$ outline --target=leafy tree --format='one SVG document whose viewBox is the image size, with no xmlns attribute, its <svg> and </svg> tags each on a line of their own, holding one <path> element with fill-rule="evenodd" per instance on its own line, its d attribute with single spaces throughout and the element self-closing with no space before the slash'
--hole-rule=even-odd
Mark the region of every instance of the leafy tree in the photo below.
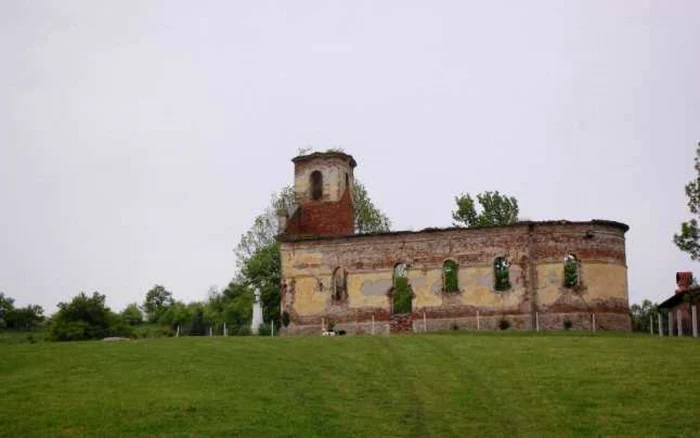
<svg viewBox="0 0 700 438">
<path fill-rule="evenodd" d="M 0 293 L 0 329 L 4 328 L 20 330 L 34 330 L 44 319 L 43 313 L 44 311 L 42 307 L 37 305 L 31 305 L 21 308 L 14 307 L 14 299 L 5 295 L 4 293 Z"/>
<path fill-rule="evenodd" d="M 188 310 L 191 316 L 191 324 L 188 330 L 188 335 L 203 335 L 208 334 L 208 325 L 206 322 L 204 312 L 204 304 L 200 302 L 192 302 L 187 305 Z"/>
<path fill-rule="evenodd" d="M 681 232 L 673 236 L 674 242 L 680 250 L 689 254 L 692 260 L 700 260 L 700 233 L 698 229 L 698 221 L 695 217 L 681 224 Z M 696 216 L 700 216 L 700 142 L 696 150 L 696 155 L 694 161 L 694 166 L 697 176 L 685 186 L 685 192 L 688 199 L 687 205 L 691 213 Z"/>
<path fill-rule="evenodd" d="M 231 282 L 223 292 L 224 312 L 224 317 L 226 322 L 229 327 L 229 333 L 247 334 L 250 332 L 250 328 L 252 313 L 253 295 L 246 286 L 237 282 Z"/>
<path fill-rule="evenodd" d="M 181 301 L 175 301 L 164 311 L 160 320 L 160 321 L 170 325 L 174 331 L 177 327 L 179 325 L 182 331 L 191 324 L 192 314 L 190 307 Z"/>
<path fill-rule="evenodd" d="M 517 222 L 519 210 L 517 198 L 510 196 L 502 195 L 497 191 L 493 192 L 488 191 L 476 195 L 480 208 L 479 212 L 471 195 L 467 194 L 463 194 L 455 198 L 457 209 L 452 214 L 453 221 L 454 226 L 476 227 L 480 227 L 504 225 Z"/>
<path fill-rule="evenodd" d="M 3 328 L 7 326 L 7 319 L 14 309 L 14 298 L 6 297 L 4 293 L 0 292 L 0 328 Z"/>
<path fill-rule="evenodd" d="M 360 234 L 369 233 L 390 231 L 391 223 L 387 216 L 377 208 L 371 200 L 364 185 L 355 179 L 353 186 L 353 197 L 354 211 L 355 231 Z"/>
<path fill-rule="evenodd" d="M 136 303 L 131 303 L 121 312 L 121 316 L 126 323 L 133 326 L 143 324 L 143 314 L 139 307 Z"/>
<path fill-rule="evenodd" d="M 172 294 L 160 285 L 155 285 L 152 289 L 147 292 L 144 303 L 143 308 L 147 316 L 149 322 L 153 323 L 158 322 L 163 314 L 173 302 Z"/>
<path fill-rule="evenodd" d="M 650 315 L 651 317 L 651 322 L 653 325 L 656 321 L 657 314 L 659 313 L 657 304 L 645 299 L 641 304 L 632 304 L 630 307 L 630 315 L 633 331 L 650 332 Z"/>
<path fill-rule="evenodd" d="M 29 305 L 25 307 L 13 309 L 9 314 L 7 320 L 7 327 L 19 330 L 35 330 L 44 320 L 43 312 L 44 312 L 42 307 L 37 305 Z"/>
<path fill-rule="evenodd" d="M 105 305 L 105 296 L 96 292 L 89 296 L 81 292 L 70 303 L 62 302 L 58 304 L 59 310 L 53 318 L 50 333 L 50 339 L 61 341 L 68 341 L 92 339 L 99 339 L 109 336 L 122 336 L 132 334 L 126 324 Z"/>
</svg>

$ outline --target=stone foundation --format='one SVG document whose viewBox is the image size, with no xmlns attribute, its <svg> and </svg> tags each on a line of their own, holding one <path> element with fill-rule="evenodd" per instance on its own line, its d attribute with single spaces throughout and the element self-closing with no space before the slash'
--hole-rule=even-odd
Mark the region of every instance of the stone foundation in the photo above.
<svg viewBox="0 0 700 438">
<path fill-rule="evenodd" d="M 508 321 L 509 326 L 507 330 L 516 331 L 535 331 L 535 321 L 530 315 L 480 316 L 468 316 L 444 318 L 423 318 L 417 315 L 396 315 L 387 320 L 379 321 L 375 320 L 374 324 L 370 321 L 347 322 L 334 324 L 334 330 L 343 330 L 348 334 L 378 334 L 413 333 L 459 330 L 478 331 L 499 331 L 501 319 Z M 540 331 L 550 331 L 565 330 L 565 321 L 571 321 L 571 330 L 584 331 L 591 331 L 592 325 L 592 318 L 590 313 L 571 313 L 539 314 L 539 320 Z M 616 313 L 596 313 L 596 331 L 630 331 L 630 320 L 629 315 Z M 291 324 L 280 332 L 281 335 L 320 335 L 322 331 L 321 321 L 317 324 Z"/>
</svg>

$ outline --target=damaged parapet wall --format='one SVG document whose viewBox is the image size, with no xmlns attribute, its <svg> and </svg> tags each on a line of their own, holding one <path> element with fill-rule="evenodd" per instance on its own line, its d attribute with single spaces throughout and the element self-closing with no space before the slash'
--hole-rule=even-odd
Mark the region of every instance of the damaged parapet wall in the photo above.
<svg viewBox="0 0 700 438">
<path fill-rule="evenodd" d="M 562 222 L 523 222 L 501 227 L 435 230 L 317 238 L 281 237 L 282 279 L 282 310 L 289 314 L 290 323 L 284 331 L 289 334 L 321 332 L 322 324 L 330 323 L 350 333 L 388 332 L 392 321 L 392 296 L 394 269 L 398 263 L 406 263 L 408 280 L 413 293 L 411 320 L 415 330 L 443 330 L 458 327 L 464 329 L 496 329 L 504 318 L 513 329 L 534 330 L 537 318 L 541 329 L 562 329 L 568 320 L 574 329 L 589 329 L 594 313 L 598 329 L 629 330 L 628 297 L 625 239 L 626 225 L 610 221 Z M 511 263 L 508 274 L 510 289 L 501 291 L 495 289 L 494 259 L 504 257 Z M 457 265 L 458 290 L 454 292 L 443 291 L 445 260 L 454 260 Z M 574 255 L 577 263 L 577 284 L 566 286 L 565 261 L 566 255 Z M 334 272 L 345 272 L 346 295 L 340 299 L 336 294 Z"/>
</svg>

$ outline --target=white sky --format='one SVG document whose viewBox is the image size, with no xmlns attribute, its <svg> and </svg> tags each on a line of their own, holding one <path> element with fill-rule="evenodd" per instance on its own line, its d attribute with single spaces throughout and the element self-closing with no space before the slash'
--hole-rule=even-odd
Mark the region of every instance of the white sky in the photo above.
<svg viewBox="0 0 700 438">
<path fill-rule="evenodd" d="M 396 230 L 449 225 L 456 193 L 498 190 L 518 197 L 523 218 L 584 220 L 602 218 L 628 223 L 627 246 L 631 301 L 660 300 L 673 293 L 675 271 L 700 269 L 672 244 L 672 235 L 689 216 L 683 187 L 694 175 L 692 160 L 700 135 L 700 2 L 696 1 L 346 1 L 216 1 L 0 1 L 0 289 L 20 304 L 37 303 L 53 314 L 56 302 L 68 300 L 80 291 L 105 293 L 114 310 L 138 300 L 156 283 L 164 284 L 179 300 L 203 299 L 210 285 L 225 286 L 235 273 L 234 246 L 275 192 L 293 179 L 291 159 L 300 147 L 342 147 L 359 161 L 357 172 L 376 204 L 390 216 Z"/>
</svg>

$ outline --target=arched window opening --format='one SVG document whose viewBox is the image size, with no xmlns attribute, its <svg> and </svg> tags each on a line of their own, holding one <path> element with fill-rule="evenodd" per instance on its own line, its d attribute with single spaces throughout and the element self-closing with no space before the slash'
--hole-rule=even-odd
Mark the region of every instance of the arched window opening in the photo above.
<svg viewBox="0 0 700 438">
<path fill-rule="evenodd" d="M 567 254 L 564 259 L 564 286 L 567 288 L 574 288 L 580 285 L 580 263 L 576 256 L 572 254 Z"/>
<path fill-rule="evenodd" d="M 459 292 L 458 277 L 458 267 L 457 263 L 453 260 L 446 260 L 443 265 L 443 291 L 448 292 Z"/>
<path fill-rule="evenodd" d="M 339 267 L 334 270 L 333 276 L 333 285 L 332 300 L 335 302 L 345 302 L 348 296 L 347 293 L 347 273 L 343 268 Z"/>
<path fill-rule="evenodd" d="M 323 177 L 320 171 L 316 170 L 311 173 L 311 196 L 313 200 L 318 200 L 322 198 L 323 194 Z"/>
<path fill-rule="evenodd" d="M 510 262 L 504 257 L 497 257 L 494 261 L 494 289 L 498 291 L 505 291 L 510 289 L 511 287 L 509 272 Z"/>
<path fill-rule="evenodd" d="M 393 299 L 393 314 L 401 314 L 412 313 L 412 302 L 413 294 L 407 276 L 407 268 L 405 264 L 399 263 L 394 268 L 392 297 Z"/>
</svg>

